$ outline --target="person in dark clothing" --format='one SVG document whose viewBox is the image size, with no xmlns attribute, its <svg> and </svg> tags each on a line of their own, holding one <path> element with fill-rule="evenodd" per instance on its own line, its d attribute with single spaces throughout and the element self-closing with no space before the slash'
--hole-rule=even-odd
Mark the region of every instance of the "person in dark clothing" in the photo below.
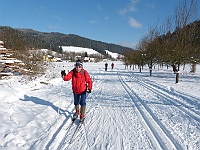
<svg viewBox="0 0 200 150">
<path fill-rule="evenodd" d="M 107 71 L 108 63 L 106 61 L 105 66 L 105 71 Z"/>
</svg>

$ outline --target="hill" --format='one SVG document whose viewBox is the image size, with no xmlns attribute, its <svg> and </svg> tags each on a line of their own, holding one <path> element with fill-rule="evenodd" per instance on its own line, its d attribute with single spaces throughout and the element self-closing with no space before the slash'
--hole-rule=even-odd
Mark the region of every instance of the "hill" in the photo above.
<svg viewBox="0 0 200 150">
<path fill-rule="evenodd" d="M 9 44 L 7 44 L 5 38 L 9 39 L 9 37 L 15 38 L 18 43 L 24 43 L 24 47 L 33 49 L 32 48 L 36 49 L 41 48 L 50 49 L 55 51 L 62 52 L 62 50 L 59 46 L 72 46 L 77 47 L 90 48 L 102 54 L 106 54 L 104 50 L 108 50 L 112 52 L 121 53 L 126 50 L 131 49 L 131 48 L 120 46 L 122 45 L 111 44 L 113 43 L 107 43 L 90 39 L 73 34 L 66 34 L 55 32 L 48 33 L 44 32 L 40 32 L 32 29 L 12 28 L 10 27 L 0 26 L 0 39 L 5 42 L 5 47 L 9 48 L 14 47 Z"/>
</svg>

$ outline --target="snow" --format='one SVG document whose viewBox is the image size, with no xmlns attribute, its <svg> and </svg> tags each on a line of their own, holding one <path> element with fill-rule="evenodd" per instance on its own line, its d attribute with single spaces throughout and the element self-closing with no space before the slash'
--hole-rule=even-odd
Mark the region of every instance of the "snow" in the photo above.
<svg viewBox="0 0 200 150">
<path fill-rule="evenodd" d="M 67 82 L 62 80 L 60 76 L 60 71 L 64 69 L 67 71 L 73 69 L 74 62 L 55 62 L 49 63 L 48 68 L 45 75 L 36 77 L 35 80 L 29 81 L 27 76 L 18 76 L 6 77 L 0 81 L 0 99 L 1 103 L 0 116 L 0 149 L 5 150 L 9 149 L 14 150 L 42 150 L 47 149 L 51 150 L 58 149 L 66 149 L 75 150 L 79 149 L 86 150 L 131 150 L 146 149 L 150 150 L 159 149 L 183 149 L 196 150 L 200 149 L 200 88 L 200 66 L 197 66 L 197 73 L 189 73 L 189 65 L 180 75 L 180 82 L 175 85 L 175 76 L 170 69 L 156 67 L 153 71 L 152 77 L 149 77 L 149 73 L 146 66 L 141 74 L 138 69 L 132 70 L 124 70 L 125 66 L 119 61 L 114 61 L 115 66 L 112 71 L 111 66 L 112 62 L 108 62 L 108 71 L 104 72 L 104 66 L 105 62 L 93 63 L 84 63 L 84 67 L 90 74 L 93 80 L 93 86 L 92 93 L 88 95 L 87 100 L 86 117 L 84 125 L 77 133 L 72 143 L 69 143 L 79 120 L 68 130 L 67 129 L 71 121 L 71 117 L 74 113 L 73 96 L 71 88 L 71 81 Z M 60 115 L 57 111 L 60 110 Z"/>
<path fill-rule="evenodd" d="M 117 53 L 111 52 L 107 50 L 105 50 L 107 54 L 111 55 L 113 59 L 114 57 L 116 60 L 119 56 L 119 54 Z"/>
<path fill-rule="evenodd" d="M 0 50 L 2 50 L 2 51 L 7 49 L 2 47 L 1 46 Z"/>
<path fill-rule="evenodd" d="M 63 52 L 72 52 L 81 53 L 88 52 L 86 53 L 90 55 L 93 54 L 97 54 L 102 55 L 100 53 L 92 49 L 88 48 L 77 47 L 71 46 L 62 46 Z"/>
<path fill-rule="evenodd" d="M 14 60 L 0 60 L 0 63 L 14 63 Z"/>
</svg>

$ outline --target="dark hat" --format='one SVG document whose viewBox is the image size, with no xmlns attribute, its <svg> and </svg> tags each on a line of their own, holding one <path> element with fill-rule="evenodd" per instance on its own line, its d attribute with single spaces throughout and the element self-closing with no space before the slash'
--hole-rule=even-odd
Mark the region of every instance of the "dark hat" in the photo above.
<svg viewBox="0 0 200 150">
<path fill-rule="evenodd" d="M 76 60 L 75 66 L 83 66 L 83 64 L 79 59 L 77 62 Z"/>
</svg>

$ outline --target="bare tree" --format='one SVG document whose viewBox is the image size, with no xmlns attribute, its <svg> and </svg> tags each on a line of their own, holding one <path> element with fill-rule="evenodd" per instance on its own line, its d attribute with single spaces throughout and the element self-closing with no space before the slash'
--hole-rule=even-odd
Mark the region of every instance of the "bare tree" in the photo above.
<svg viewBox="0 0 200 150">
<path fill-rule="evenodd" d="M 172 25 L 174 25 L 174 31 L 175 32 L 171 33 L 171 30 L 168 30 L 168 31 L 163 42 L 163 46 L 167 57 L 165 60 L 167 64 L 168 63 L 172 66 L 173 70 L 176 75 L 176 80 L 175 84 L 179 82 L 179 76 L 180 66 L 184 64 L 185 64 L 186 60 L 188 60 L 188 56 L 190 55 L 192 42 L 194 40 L 191 35 L 194 34 L 192 30 L 186 26 L 188 25 L 188 24 L 194 21 L 195 15 L 195 14 L 197 10 L 196 5 L 197 7 L 197 0 L 193 0 L 187 1 L 189 0 L 184 0 L 175 8 L 174 15 L 174 20 L 170 19 L 167 21 L 169 21 L 166 28 L 167 29 L 171 29 Z M 187 3 L 190 2 L 189 4 Z"/>
<path fill-rule="evenodd" d="M 149 29 L 148 38 L 149 36 L 148 41 L 148 45 L 146 49 L 146 52 L 144 56 L 149 68 L 150 76 L 152 75 L 152 71 L 153 67 L 158 61 L 158 56 L 160 48 L 160 45 L 159 32 L 157 28 L 157 26 L 151 28 Z"/>
<path fill-rule="evenodd" d="M 160 45 L 159 34 L 158 29 L 156 24 L 154 27 L 150 27 L 150 28 L 146 36 L 142 39 L 141 40 L 138 46 L 138 48 L 141 52 L 141 57 L 140 55 L 141 61 L 140 67 L 141 66 L 142 68 L 144 64 L 147 64 L 149 68 L 150 76 L 152 75 L 152 71 L 153 67 L 157 62 L 158 58 L 158 54 Z"/>
</svg>

